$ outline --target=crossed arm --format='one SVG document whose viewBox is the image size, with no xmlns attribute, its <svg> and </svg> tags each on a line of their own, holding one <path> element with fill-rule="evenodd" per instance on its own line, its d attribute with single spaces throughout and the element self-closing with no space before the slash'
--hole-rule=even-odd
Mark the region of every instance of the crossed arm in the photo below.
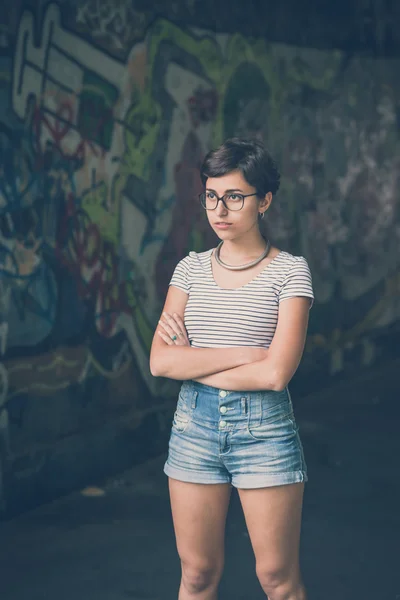
<svg viewBox="0 0 400 600">
<path fill-rule="evenodd" d="M 189 344 L 183 322 L 183 314 L 188 296 L 182 291 L 171 286 L 168 293 L 162 317 L 154 335 L 150 358 L 150 368 L 153 375 L 182 380 L 192 379 L 217 388 L 235 391 L 248 390 L 283 390 L 293 376 L 300 362 L 304 347 L 308 322 L 309 298 L 299 297 L 284 300 L 280 303 L 278 322 L 274 337 L 269 349 L 244 347 L 226 348 L 192 348 Z M 185 339 L 180 336 L 174 343 L 171 339 L 171 335 L 178 331 L 184 331 Z"/>
</svg>

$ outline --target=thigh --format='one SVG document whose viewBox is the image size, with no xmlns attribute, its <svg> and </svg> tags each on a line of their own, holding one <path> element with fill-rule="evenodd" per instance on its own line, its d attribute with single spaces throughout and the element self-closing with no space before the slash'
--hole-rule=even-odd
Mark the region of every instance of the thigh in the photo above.
<svg viewBox="0 0 400 600">
<path fill-rule="evenodd" d="M 276 572 L 288 573 L 298 571 L 301 518 L 304 487 L 304 483 L 297 483 L 266 488 L 238 490 L 249 534 L 258 565 L 264 569 Z"/>
<path fill-rule="evenodd" d="M 169 478 L 169 487 L 173 520 L 178 552 L 182 562 L 201 569 L 206 568 L 212 565 L 222 568 L 224 556 L 224 540 L 225 526 L 231 491 L 231 484 L 198 484 L 183 482 Z"/>
</svg>

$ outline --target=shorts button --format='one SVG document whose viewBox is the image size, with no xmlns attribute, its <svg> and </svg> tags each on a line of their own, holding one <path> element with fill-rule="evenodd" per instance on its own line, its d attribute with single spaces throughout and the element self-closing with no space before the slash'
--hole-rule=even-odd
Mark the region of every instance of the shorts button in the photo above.
<svg viewBox="0 0 400 600">
<path fill-rule="evenodd" d="M 222 420 L 221 420 L 219 424 L 220 429 L 221 428 L 223 428 L 227 425 L 226 421 Z"/>
<path fill-rule="evenodd" d="M 221 390 L 219 393 L 219 396 L 223 398 L 225 398 L 227 396 L 227 392 L 225 390 Z"/>
<path fill-rule="evenodd" d="M 220 413 L 225 414 L 227 411 L 227 407 L 225 406 L 221 406 L 220 409 Z"/>
</svg>

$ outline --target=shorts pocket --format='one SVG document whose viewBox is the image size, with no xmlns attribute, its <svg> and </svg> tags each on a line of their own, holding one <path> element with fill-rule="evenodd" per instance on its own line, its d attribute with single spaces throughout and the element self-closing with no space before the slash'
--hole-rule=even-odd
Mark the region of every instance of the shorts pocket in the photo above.
<svg viewBox="0 0 400 600">
<path fill-rule="evenodd" d="M 183 433 L 187 428 L 191 420 L 191 416 L 190 418 L 187 413 L 183 413 L 181 412 L 177 409 L 175 412 L 173 420 L 173 424 L 172 426 L 174 430 L 180 433 Z"/>
<path fill-rule="evenodd" d="M 297 426 L 292 412 L 284 412 L 277 416 L 271 420 L 264 421 L 257 425 L 248 424 L 248 432 L 251 437 L 256 440 L 271 440 L 269 441 L 290 439 L 297 435 Z"/>
<path fill-rule="evenodd" d="M 192 416 L 194 408 L 194 401 L 196 392 L 191 391 L 184 389 L 179 393 L 177 405 L 174 415 L 173 422 L 173 429 L 178 432 L 183 433 L 187 428 L 192 419 Z"/>
</svg>

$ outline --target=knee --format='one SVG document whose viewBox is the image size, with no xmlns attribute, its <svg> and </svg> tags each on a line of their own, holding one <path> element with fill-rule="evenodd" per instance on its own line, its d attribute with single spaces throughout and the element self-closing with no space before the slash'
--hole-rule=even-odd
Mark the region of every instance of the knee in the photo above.
<svg viewBox="0 0 400 600">
<path fill-rule="evenodd" d="M 188 593 L 195 594 L 203 592 L 217 587 L 221 576 L 222 569 L 208 563 L 199 564 L 201 563 L 191 563 L 182 561 L 182 584 Z"/>
<path fill-rule="evenodd" d="M 256 571 L 258 579 L 263 590 L 270 600 L 285 600 L 293 597 L 292 595 L 297 586 L 293 577 L 287 569 L 279 566 L 269 565 L 257 565 Z"/>
</svg>

